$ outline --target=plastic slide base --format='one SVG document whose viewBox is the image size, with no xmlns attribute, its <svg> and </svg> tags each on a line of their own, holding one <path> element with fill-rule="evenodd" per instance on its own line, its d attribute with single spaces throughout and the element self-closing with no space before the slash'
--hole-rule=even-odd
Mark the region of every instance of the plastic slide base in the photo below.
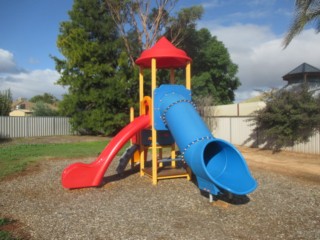
<svg viewBox="0 0 320 240">
<path fill-rule="evenodd" d="M 198 187 L 199 189 L 209 193 L 210 194 L 214 195 L 218 195 L 220 192 L 220 191 L 216 185 L 211 182 L 205 180 L 198 176 L 196 176 L 197 181 L 198 185 Z"/>
</svg>

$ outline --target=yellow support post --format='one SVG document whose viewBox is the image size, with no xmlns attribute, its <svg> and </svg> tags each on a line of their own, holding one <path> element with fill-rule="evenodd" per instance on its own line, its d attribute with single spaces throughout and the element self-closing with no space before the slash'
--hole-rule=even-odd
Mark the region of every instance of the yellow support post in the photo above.
<svg viewBox="0 0 320 240">
<path fill-rule="evenodd" d="M 186 66 L 186 88 L 189 90 L 191 90 L 191 64 L 189 61 Z"/>
<path fill-rule="evenodd" d="M 156 185 L 157 183 L 157 173 L 158 169 L 157 158 L 157 138 L 156 131 L 154 127 L 154 112 L 153 110 L 151 114 L 152 124 L 152 181 L 153 185 Z M 151 70 L 151 82 L 152 102 L 152 108 L 154 108 L 154 91 L 156 87 L 156 59 L 154 58 L 152 58 Z"/>
<path fill-rule="evenodd" d="M 132 107 L 130 107 L 130 121 L 131 123 L 134 119 L 134 108 Z M 134 164 L 134 156 L 132 156 L 131 159 L 131 168 L 133 168 Z M 132 139 L 130 139 L 130 145 L 134 144 L 132 143 Z"/>
<path fill-rule="evenodd" d="M 140 67 L 139 70 L 139 102 L 140 107 L 139 111 L 141 116 L 142 114 L 143 109 L 142 104 L 143 106 L 142 102 L 144 97 L 144 74 L 143 67 Z M 140 176 L 144 176 L 144 171 L 143 171 L 145 167 L 145 150 L 143 146 L 142 147 L 141 137 L 140 135 L 139 146 L 140 144 Z"/>
<path fill-rule="evenodd" d="M 144 80 L 143 67 L 140 67 L 139 70 L 139 99 L 140 107 L 141 105 L 142 100 L 143 102 L 144 94 Z M 142 112 L 142 111 L 141 107 L 140 108 L 140 116 Z"/>
<path fill-rule="evenodd" d="M 141 177 L 144 176 L 145 172 L 144 174 L 145 162 L 145 149 L 140 143 L 140 175 Z"/>
<path fill-rule="evenodd" d="M 174 142 L 171 146 L 171 160 L 172 158 L 171 165 L 172 167 L 176 167 L 176 161 L 172 159 L 175 159 L 176 157 L 175 148 L 175 144 Z"/>
<path fill-rule="evenodd" d="M 134 119 L 134 108 L 132 107 L 130 107 L 130 121 L 131 123 Z"/>
<path fill-rule="evenodd" d="M 159 152 L 158 157 L 159 159 L 163 159 L 163 151 L 162 147 L 159 147 Z M 163 162 L 160 162 L 159 165 L 159 167 L 163 167 Z"/>
</svg>

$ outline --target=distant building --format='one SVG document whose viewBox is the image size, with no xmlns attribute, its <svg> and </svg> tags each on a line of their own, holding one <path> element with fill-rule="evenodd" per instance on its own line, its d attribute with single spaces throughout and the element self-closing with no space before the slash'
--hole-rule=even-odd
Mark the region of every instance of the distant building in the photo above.
<svg viewBox="0 0 320 240">
<path fill-rule="evenodd" d="M 286 86 L 281 89 L 282 90 L 293 90 L 299 88 L 304 84 L 306 84 L 309 90 L 313 95 L 313 96 L 317 96 L 320 95 L 320 69 L 317 68 L 306 63 L 303 63 L 282 77 L 284 81 L 288 82 Z"/>
<path fill-rule="evenodd" d="M 15 117 L 19 116 L 23 117 L 32 116 L 33 112 L 32 110 L 24 109 L 17 109 L 19 110 L 14 110 L 9 113 L 9 116 Z"/>
<path fill-rule="evenodd" d="M 12 111 L 9 114 L 9 116 L 32 116 L 33 111 L 32 110 L 34 103 L 27 101 L 27 99 L 23 98 L 18 98 L 17 100 L 12 103 L 11 108 Z"/>
<path fill-rule="evenodd" d="M 32 116 L 34 111 L 33 110 L 37 103 L 30 102 L 26 99 L 24 98 L 19 98 L 11 104 L 11 111 L 9 114 L 9 116 Z M 49 104 L 45 104 L 47 107 L 53 110 L 57 111 L 58 109 L 57 105 Z"/>
</svg>

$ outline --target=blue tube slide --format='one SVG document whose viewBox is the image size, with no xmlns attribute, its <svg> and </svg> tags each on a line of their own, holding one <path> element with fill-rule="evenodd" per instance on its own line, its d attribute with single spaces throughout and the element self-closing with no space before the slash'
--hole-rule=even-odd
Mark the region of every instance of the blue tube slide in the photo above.
<svg viewBox="0 0 320 240">
<path fill-rule="evenodd" d="M 256 189 L 257 183 L 251 174 L 245 160 L 239 151 L 231 144 L 226 141 L 214 137 L 196 110 L 191 100 L 191 92 L 181 85 L 162 85 L 154 91 L 154 125 L 156 130 L 169 130 L 177 144 L 186 162 L 196 176 L 199 188 L 212 194 L 216 195 L 221 192 L 226 191 L 238 195 L 244 195 L 250 193 Z"/>
</svg>

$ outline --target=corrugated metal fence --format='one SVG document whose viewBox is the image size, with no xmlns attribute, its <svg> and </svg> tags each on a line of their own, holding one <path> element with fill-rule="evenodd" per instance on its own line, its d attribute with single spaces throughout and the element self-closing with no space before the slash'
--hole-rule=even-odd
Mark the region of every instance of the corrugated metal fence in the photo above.
<svg viewBox="0 0 320 240">
<path fill-rule="evenodd" d="M 232 144 L 256 147 L 264 147 L 259 140 L 259 135 L 253 131 L 254 127 L 250 121 L 251 117 L 216 117 L 210 116 L 204 118 L 215 137 L 223 139 L 232 143 Z M 297 144 L 292 147 L 285 148 L 285 150 L 297 152 L 316 154 L 320 154 L 320 134 L 316 133 L 315 135 L 310 138 L 308 143 Z"/>
<path fill-rule="evenodd" d="M 68 117 L 0 117 L 0 138 L 34 137 L 43 136 L 66 135 L 73 135 L 72 130 Z M 259 140 L 259 134 L 257 134 L 253 131 L 254 127 L 249 120 L 253 117 L 217 117 L 209 116 L 204 118 L 215 137 L 226 140 L 236 145 L 240 145 L 258 147 L 264 147 Z M 308 143 L 297 144 L 292 147 L 285 149 L 291 151 L 315 154 L 320 154 L 320 134 L 318 133 L 311 137 Z"/>
<path fill-rule="evenodd" d="M 47 136 L 62 135 L 72 135 L 72 130 L 71 126 L 69 122 L 69 118 L 65 117 L 4 117 L 0 116 L 0 138 L 6 138 L 29 137 Z"/>
</svg>

